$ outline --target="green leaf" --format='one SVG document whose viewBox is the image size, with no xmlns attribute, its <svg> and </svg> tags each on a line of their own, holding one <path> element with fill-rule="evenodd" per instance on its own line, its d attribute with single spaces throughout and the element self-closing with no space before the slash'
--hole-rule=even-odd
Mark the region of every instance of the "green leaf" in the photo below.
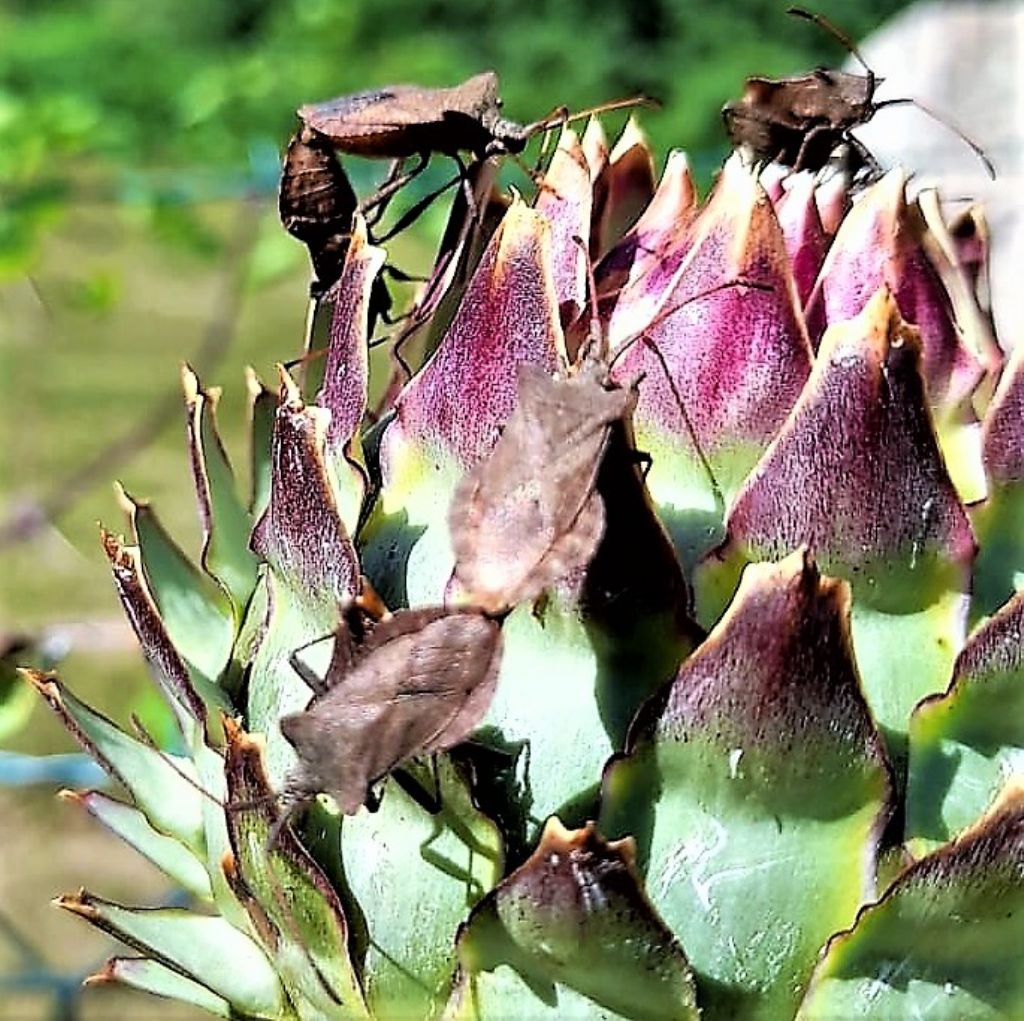
<svg viewBox="0 0 1024 1021">
<path fill-rule="evenodd" d="M 226 668 L 231 653 L 235 628 L 231 603 L 222 589 L 207 575 L 199 571 L 162 527 L 149 505 L 137 502 L 124 493 L 124 501 L 138 544 L 147 585 L 172 643 L 186 662 L 211 684 L 216 684 Z"/>
<path fill-rule="evenodd" d="M 277 398 L 260 380 L 253 369 L 247 368 L 246 373 L 247 390 L 249 395 L 250 457 L 250 500 L 249 507 L 253 520 L 259 520 L 269 503 L 272 471 L 271 460 L 272 437 L 277 406 Z"/>
<path fill-rule="evenodd" d="M 148 859 L 184 889 L 202 900 L 212 900 L 210 881 L 203 862 L 187 847 L 176 839 L 159 833 L 151 826 L 144 813 L 133 807 L 96 791 L 82 792 L 62 791 L 61 796 L 80 805 L 119 837 Z"/>
<path fill-rule="evenodd" d="M 1018 346 L 1010 356 L 982 424 L 982 458 L 989 489 L 987 499 L 972 508 L 972 521 L 980 547 L 974 570 L 972 616 L 975 621 L 983 616 L 994 612 L 1016 591 L 1024 587 L 1024 439 L 1024 348 Z"/>
<path fill-rule="evenodd" d="M 595 184 L 595 216 L 591 231 L 592 247 L 596 254 L 602 255 L 637 223 L 651 203 L 655 192 L 655 158 L 649 142 L 634 116 L 630 116 L 608 154 L 604 132 L 596 118 L 590 121 L 584 134 L 583 145 Z M 660 211 L 664 216 L 667 211 L 663 207 Z"/>
<path fill-rule="evenodd" d="M 25 675 L 60 718 L 72 735 L 110 774 L 127 788 L 134 802 L 155 830 L 179 841 L 198 855 L 205 856 L 203 812 L 203 794 L 180 774 L 194 772 L 189 760 L 179 759 L 175 769 L 166 756 L 126 734 L 108 719 L 77 700 L 56 677 L 27 670 Z"/>
<path fill-rule="evenodd" d="M 203 531 L 201 562 L 205 570 L 220 583 L 230 596 L 236 625 L 240 619 L 256 582 L 257 560 L 248 546 L 253 520 L 240 499 L 233 472 L 218 431 L 215 413 L 220 390 L 203 391 L 196 375 L 187 365 L 182 368 L 182 383 L 185 396 L 191 464 Z"/>
<path fill-rule="evenodd" d="M 597 1004 L 590 998 L 559 982 L 550 983 L 540 988 L 524 978 L 510 966 L 499 965 L 494 971 L 481 972 L 469 980 L 463 977 L 443 1017 L 444 1021 L 551 1021 L 622 1021 L 645 1016 L 641 1012 L 619 1013 Z"/>
<path fill-rule="evenodd" d="M 321 384 L 314 403 L 328 409 L 331 414 L 325 441 L 326 455 L 333 468 L 340 517 L 350 532 L 354 532 L 360 520 L 366 486 L 366 472 L 359 431 L 366 413 L 371 295 L 387 256 L 384 250 L 369 245 L 365 221 L 356 215 L 341 276 L 316 303 L 312 328 L 315 333 L 320 318 L 328 320 L 328 347 Z"/>
<path fill-rule="evenodd" d="M 261 1018 L 286 1019 L 292 1017 L 283 989 L 271 963 L 253 940 L 221 918 L 198 915 L 181 909 L 156 909 L 128 908 L 83 892 L 77 895 L 64 895 L 57 900 L 58 906 L 80 916 L 133 948 L 144 952 L 154 960 L 178 972 L 231 1003 L 236 1011 Z"/>
<path fill-rule="evenodd" d="M 1024 810 L 1024 794 L 1011 790 L 993 812 L 961 837 L 907 868 L 878 902 L 862 910 L 852 930 L 834 937 L 817 969 L 798 1016 L 800 1020 L 926 1018 L 930 1021 L 995 1021 L 1024 1016 Z"/>
<path fill-rule="evenodd" d="M 694 1021 L 698 1016 L 693 978 L 681 946 L 647 901 L 634 866 L 632 840 L 609 844 L 597 834 L 592 823 L 582 830 L 568 831 L 553 817 L 533 855 L 481 902 L 459 934 L 460 978 L 446 1017 L 478 1021 L 552 1016 Z"/>
<path fill-rule="evenodd" d="M 798 303 L 783 235 L 770 201 L 750 169 L 735 158 L 726 163 L 711 198 L 689 228 L 686 258 L 654 268 L 650 276 L 664 288 L 653 305 L 641 289 L 635 298 L 632 288 L 618 299 L 610 328 L 613 345 L 619 346 L 642 335 L 615 365 L 614 379 L 620 383 L 643 377 L 634 419 L 638 446 L 653 456 L 648 481 L 653 499 L 688 569 L 722 538 L 726 506 L 785 420 L 810 372 L 812 351 Z M 692 297 L 736 278 L 767 284 L 766 289 L 724 288 L 690 303 Z M 647 318 L 638 318 L 631 306 L 636 299 Z"/>
<path fill-rule="evenodd" d="M 587 253 L 573 238 L 589 238 L 593 213 L 594 198 L 589 166 L 576 132 L 565 124 L 539 187 L 534 209 L 544 217 L 551 229 L 552 270 L 557 306 L 563 313 L 563 322 L 571 321 L 580 315 L 587 303 Z"/>
<path fill-rule="evenodd" d="M 432 466 L 418 457 L 415 451 L 395 442 L 393 422 L 384 434 L 383 443 L 390 444 L 389 465 L 390 477 L 360 534 L 360 549 L 363 570 L 387 606 L 395 607 L 428 605 L 440 603 L 454 566 L 454 555 L 447 523 L 447 508 L 461 472 L 452 459 L 439 454 Z"/>
<path fill-rule="evenodd" d="M 665 271 L 679 268 L 691 246 L 693 236 L 691 230 L 697 211 L 697 192 L 686 154 L 680 148 L 669 151 L 655 195 L 632 229 L 601 261 L 594 269 L 600 289 L 628 296 L 628 301 L 616 301 L 608 317 L 607 329 L 610 346 L 614 349 L 622 340 L 635 335 L 649 325 L 671 281 Z M 632 143 L 636 146 L 638 132 L 631 118 L 616 145 L 616 149 Z M 641 135 L 639 146 L 647 144 Z M 630 160 L 629 151 L 621 154 Z"/>
<path fill-rule="evenodd" d="M 232 1017 L 231 1003 L 207 988 L 164 965 L 146 958 L 132 958 L 117 957 L 109 959 L 100 972 L 87 978 L 85 984 L 90 986 L 116 982 L 130 988 L 197 1007 L 213 1015 L 227 1019 Z"/>
<path fill-rule="evenodd" d="M 204 828 L 205 864 L 217 913 L 235 927 L 255 936 L 251 919 L 230 881 L 232 876 L 226 866 L 234 860 L 228 830 L 228 817 L 238 809 L 234 806 L 228 806 L 228 793 L 224 754 L 210 748 L 200 738 L 191 749 L 192 762 L 198 776 L 198 780 L 205 794 L 201 794 Z M 224 739 L 231 732 L 232 720 L 224 723 Z"/>
<path fill-rule="evenodd" d="M 363 984 L 368 1004 L 376 1018 L 433 1017 L 448 997 L 455 964 L 455 932 L 475 903 L 496 883 L 502 868 L 502 842 L 494 824 L 474 807 L 465 777 L 446 755 L 436 757 L 436 782 L 432 769 L 410 765 L 404 770 L 407 782 L 425 801 L 438 794 L 439 812 L 428 811 L 392 777 L 387 783 L 377 812 L 364 809 L 342 821 L 341 849 L 346 881 L 363 917 L 367 936 L 362 963 Z"/>
<path fill-rule="evenodd" d="M 647 1017 L 639 1007 L 626 1013 L 619 1013 L 603 1006 L 569 986 L 556 981 L 539 986 L 535 979 L 529 981 L 511 966 L 499 965 L 492 971 L 483 971 L 468 979 L 463 975 L 443 1016 L 443 1021 L 628 1021 Z"/>
<path fill-rule="evenodd" d="M 812 374 L 789 418 L 745 483 L 728 513 L 728 542 L 703 562 L 695 582 L 702 622 L 714 621 L 743 561 L 776 560 L 806 544 L 825 571 L 849 582 L 853 595 L 853 639 L 868 701 L 889 742 L 892 756 L 902 771 L 910 712 L 919 699 L 946 687 L 952 662 L 965 634 L 969 572 L 976 544 L 966 514 L 946 470 L 934 433 L 922 371 L 924 353 L 919 332 L 902 321 L 893 296 L 884 288 L 871 297 L 857 318 L 831 325 L 822 340 Z"/>
<path fill-rule="evenodd" d="M 912 711 L 920 700 L 943 689 L 948 682 L 964 630 L 968 597 L 951 587 L 940 593 L 934 601 L 916 612 L 888 613 L 854 600 L 851 622 L 854 649 L 866 696 L 893 760 L 905 764 L 907 753 L 907 733 Z"/>
<path fill-rule="evenodd" d="M 986 811 L 1011 777 L 1024 772 L 1024 648 L 1021 638 L 1024 628 L 1024 593 L 1020 593 L 972 635 L 958 657 L 949 689 L 943 695 L 931 697 L 918 706 L 911 720 L 906 833 L 912 852 L 919 854 L 932 849 L 972 824 Z"/>
<path fill-rule="evenodd" d="M 611 763 L 606 776 L 600 826 L 610 834 L 635 836 L 650 899 L 680 939 L 695 972 L 705 1019 L 791 1017 L 820 948 L 833 932 L 852 921 L 859 906 L 872 894 L 878 838 L 888 812 L 889 774 L 881 743 L 862 695 L 851 653 L 848 624 L 849 590 L 844 583 L 820 577 L 809 558 L 797 552 L 777 565 L 748 566 L 733 606 L 702 646 L 684 663 L 671 687 L 647 703 L 634 722 L 625 758 Z"/>
<path fill-rule="evenodd" d="M 971 520 L 978 542 L 979 550 L 973 573 L 973 596 L 971 604 L 971 620 L 975 622 L 994 612 L 1016 592 L 1024 589 L 1024 481 L 992 483 L 987 499 L 971 508 Z"/>
<path fill-rule="evenodd" d="M 158 688 L 169 704 L 177 724 L 179 738 L 189 742 L 193 734 L 205 724 L 209 717 L 208 710 L 227 710 L 231 705 L 223 691 L 197 672 L 191 672 L 171 640 L 144 578 L 139 546 L 125 546 L 120 539 L 101 529 L 101 540 L 109 561 L 116 590 Z"/>
<path fill-rule="evenodd" d="M 553 596 L 538 616 L 528 604 L 518 607 L 503 623 L 504 648 L 498 687 L 478 735 L 482 743 L 517 757 L 515 801 L 524 817 L 515 845 L 532 845 L 545 818 L 557 812 L 580 824 L 593 815 L 603 763 L 623 745 L 626 726 L 615 718 L 629 715 L 615 711 L 616 688 L 625 682 L 626 672 L 607 672 L 578 609 Z"/>
<path fill-rule="evenodd" d="M 294 751 L 280 733 L 277 722 L 286 713 L 304 709 L 312 694 L 288 662 L 293 652 L 334 634 L 341 606 L 358 594 L 361 585 L 358 558 L 338 509 L 335 484 L 323 450 L 330 414 L 325 409 L 303 403 L 294 381 L 282 369 L 282 391 L 272 441 L 272 471 L 270 500 L 253 533 L 253 548 L 266 560 L 269 615 L 250 672 L 248 687 L 248 725 L 267 736 L 269 774 L 277 785 L 294 761 Z"/>
<path fill-rule="evenodd" d="M 229 804 L 255 806 L 227 812 L 232 867 L 225 870 L 240 902 L 249 914 L 253 932 L 260 938 L 300 1018 L 310 1021 L 365 1021 L 369 1016 L 349 954 L 347 921 L 337 894 L 310 855 L 287 828 L 280 833 L 272 850 L 266 845 L 278 816 L 262 763 L 261 746 L 230 722 L 226 727 L 227 742 L 226 771 Z"/>
<path fill-rule="evenodd" d="M 974 392 L 984 368 L 954 320 L 952 302 L 922 244 L 925 231 L 920 212 L 907 202 L 907 171 L 898 165 L 864 190 L 844 217 L 830 246 L 807 312 L 813 319 L 818 312 L 830 326 L 858 317 L 871 295 L 882 287 L 892 293 L 902 315 L 921 332 L 922 374 L 927 382 L 927 398 L 940 419 L 957 412 L 963 401 Z"/>
<path fill-rule="evenodd" d="M 318 643 L 329 646 L 325 640 L 331 636 L 338 625 L 337 603 L 311 604 L 297 595 L 275 573 L 267 573 L 267 584 L 271 607 L 265 630 L 260 635 L 260 644 L 251 665 L 248 685 L 247 724 L 252 731 L 264 734 L 267 742 L 267 766 L 274 784 L 279 786 L 295 760 L 294 750 L 281 734 L 277 723 L 283 715 L 304 710 L 312 697 L 312 692 L 289 663 L 293 652 Z M 319 650 L 315 647 L 302 653 L 302 660 L 316 666 L 315 655 Z"/>
</svg>

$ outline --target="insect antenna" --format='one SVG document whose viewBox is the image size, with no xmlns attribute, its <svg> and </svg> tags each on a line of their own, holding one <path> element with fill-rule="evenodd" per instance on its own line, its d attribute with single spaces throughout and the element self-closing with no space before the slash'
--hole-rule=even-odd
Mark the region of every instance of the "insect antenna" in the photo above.
<svg viewBox="0 0 1024 1021">
<path fill-rule="evenodd" d="M 720 283 L 681 300 L 661 310 L 644 329 L 625 340 L 607 363 L 609 374 L 614 366 L 635 343 L 642 343 L 657 359 L 671 391 L 702 469 L 708 478 L 717 507 L 722 509 L 725 503 L 722 491 L 699 437 L 695 426 L 664 355 L 649 333 L 651 329 L 683 307 L 712 295 L 717 292 L 739 286 L 762 291 L 774 291 L 773 287 L 768 284 L 743 278 L 737 278 Z"/>
<path fill-rule="evenodd" d="M 176 761 L 174 756 L 159 745 L 136 714 L 132 714 L 130 718 L 133 729 L 140 741 L 153 751 L 183 780 L 216 806 L 226 812 L 242 812 L 278 803 L 279 795 L 272 793 L 243 801 L 229 802 L 222 801 L 193 777 Z"/>
<path fill-rule="evenodd" d="M 872 102 L 874 112 L 884 107 L 911 105 L 949 130 L 970 148 L 982 163 L 989 177 L 994 180 L 997 175 L 992 162 L 981 146 L 955 125 L 947 118 L 918 100 L 909 97 Z M 838 40 L 844 47 L 864 68 L 869 80 L 869 91 L 873 91 L 877 79 L 874 72 L 850 38 L 823 15 L 812 12 L 798 6 L 792 6 L 787 9 L 787 14 L 810 21 Z"/>
<path fill-rule="evenodd" d="M 870 83 L 874 84 L 876 80 L 875 74 L 851 39 L 841 30 L 829 20 L 822 15 L 798 6 L 790 6 L 785 13 L 789 15 L 803 19 L 811 22 L 832 36 L 843 45 L 846 50 L 859 62 L 866 72 Z"/>
<path fill-rule="evenodd" d="M 528 172 L 533 181 L 539 181 L 547 171 L 556 147 L 552 143 L 553 137 L 550 130 L 542 133 L 541 143 L 538 147 L 537 157 L 533 166 Z"/>
<path fill-rule="evenodd" d="M 982 147 L 946 117 L 920 101 L 910 97 L 884 100 L 874 104 L 876 110 L 886 107 L 901 106 L 912 106 L 946 128 L 955 135 L 973 151 L 983 165 L 989 177 L 995 181 L 997 175 L 994 165 Z"/>
<path fill-rule="evenodd" d="M 738 287 L 765 292 L 775 291 L 774 285 L 741 277 L 737 277 L 720 283 L 699 291 L 660 310 L 644 328 L 623 341 L 607 365 L 610 371 L 630 347 L 644 339 L 652 328 L 658 325 L 683 307 L 704 299 L 720 291 Z"/>
<path fill-rule="evenodd" d="M 592 262 L 586 244 L 580 236 L 574 235 L 571 240 L 580 247 L 585 255 L 591 311 L 591 319 L 587 337 L 577 358 L 577 363 L 591 356 L 604 364 L 608 375 L 626 352 L 636 343 L 642 343 L 657 359 L 671 391 L 701 466 L 709 481 L 717 507 L 724 507 L 724 497 L 712 467 L 700 441 L 694 424 L 668 364 L 659 347 L 649 335 L 649 331 L 681 308 L 724 290 L 739 286 L 751 289 L 770 292 L 775 289 L 772 285 L 743 278 L 730 279 L 691 295 L 660 310 L 644 328 L 624 341 L 609 360 L 607 348 L 607 336 L 600 323 L 596 285 Z M 599 354 L 593 355 L 593 349 L 600 344 Z"/>
<path fill-rule="evenodd" d="M 634 96 L 611 101 L 572 112 L 565 106 L 559 107 L 544 118 L 526 125 L 523 130 L 526 137 L 585 118 L 622 109 L 629 109 L 642 106 L 656 108 L 660 107 L 660 101 L 647 95 L 639 94 Z"/>
</svg>

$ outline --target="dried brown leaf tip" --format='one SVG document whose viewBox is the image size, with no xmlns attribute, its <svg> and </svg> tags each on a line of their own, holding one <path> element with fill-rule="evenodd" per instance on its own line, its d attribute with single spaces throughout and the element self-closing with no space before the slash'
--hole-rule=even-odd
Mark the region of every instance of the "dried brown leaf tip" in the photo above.
<svg viewBox="0 0 1024 1021">
<path fill-rule="evenodd" d="M 154 677 L 165 693 L 186 711 L 193 719 L 205 723 L 207 716 L 206 708 L 190 677 L 187 667 L 170 639 L 144 578 L 140 553 L 137 546 L 126 546 L 123 539 L 101 528 L 101 542 L 110 564 L 116 591 Z"/>
<path fill-rule="evenodd" d="M 341 604 L 358 590 L 358 557 L 339 510 L 336 493 L 324 453 L 331 412 L 321 407 L 305 404 L 294 381 L 282 367 L 280 401 L 277 409 L 271 448 L 271 483 L 269 505 L 252 532 L 251 547 L 281 576 L 296 580 L 296 589 L 306 593 L 325 593 Z"/>
<path fill-rule="evenodd" d="M 355 640 L 350 623 L 343 624 L 336 637 L 332 664 L 324 680 L 306 677 L 317 692 L 307 710 L 281 718 L 281 731 L 298 753 L 299 762 L 286 782 L 285 801 L 292 810 L 320 792 L 330 794 L 346 814 L 353 814 L 368 799 L 372 786 L 411 757 L 445 751 L 467 738 L 484 716 L 496 688 L 501 650 L 501 632 L 498 624 L 478 611 L 426 608 L 399 611 L 376 624 L 361 645 Z"/>
<path fill-rule="evenodd" d="M 460 937 L 460 954 L 469 984 L 484 980 L 478 993 L 484 1003 L 493 997 L 483 973 L 507 965 L 539 984 L 547 981 L 571 988 L 617 1016 L 688 1020 L 698 1017 L 691 971 L 682 947 L 649 902 L 634 863 L 635 847 L 632 838 L 608 843 L 591 823 L 578 830 L 567 830 L 556 817 L 550 817 L 535 852 L 478 905 Z M 500 1009 L 485 1016 L 504 1016 Z M 603 1010 L 594 1010 L 594 1016 L 607 1016 Z M 637 996 L 642 997 L 642 1009 L 637 1009 Z"/>
</svg>

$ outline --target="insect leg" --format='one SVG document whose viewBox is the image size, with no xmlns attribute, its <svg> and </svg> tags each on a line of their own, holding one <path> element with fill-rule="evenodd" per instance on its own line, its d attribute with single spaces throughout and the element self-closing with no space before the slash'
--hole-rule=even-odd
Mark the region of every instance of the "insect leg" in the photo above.
<svg viewBox="0 0 1024 1021">
<path fill-rule="evenodd" d="M 843 135 L 845 141 L 850 147 L 863 161 L 865 165 L 873 176 L 881 177 L 883 173 L 883 169 L 874 155 L 864 144 L 864 143 L 850 132 L 848 132 Z"/>
<path fill-rule="evenodd" d="M 291 652 L 288 658 L 288 663 L 317 698 L 326 694 L 330 686 L 325 679 L 318 676 L 308 665 L 299 659 L 299 653 L 305 649 L 324 640 L 321 638 L 300 647 Z"/>
<path fill-rule="evenodd" d="M 391 773 L 394 780 L 410 798 L 430 815 L 437 815 L 441 810 L 440 785 L 435 761 L 433 768 L 435 791 L 430 793 L 407 769 L 397 768 Z"/>
<path fill-rule="evenodd" d="M 379 793 L 374 791 L 368 787 L 364 803 L 365 807 L 372 813 L 378 810 L 383 799 L 383 790 Z"/>
<path fill-rule="evenodd" d="M 632 455 L 634 462 L 641 467 L 642 476 L 645 483 L 653 463 L 653 458 L 649 452 L 640 450 L 633 450 Z"/>
<path fill-rule="evenodd" d="M 275 849 L 285 829 L 290 823 L 293 817 L 312 799 L 311 795 L 287 783 L 280 795 L 278 804 L 279 812 L 269 831 L 265 847 L 268 853 Z"/>
<path fill-rule="evenodd" d="M 176 762 L 173 755 L 160 747 L 136 714 L 131 715 L 132 726 L 140 740 L 153 751 L 183 780 L 209 801 L 225 812 L 237 812 L 248 811 L 276 804 L 279 797 L 273 793 L 249 799 L 225 803 L 204 787 L 193 777 L 188 774 L 181 765 Z"/>
<path fill-rule="evenodd" d="M 405 161 L 394 161 L 384 181 L 377 190 L 360 204 L 359 209 L 364 215 L 373 214 L 367 217 L 368 225 L 377 223 L 393 196 L 426 169 L 430 157 L 430 153 L 421 153 L 418 158 L 419 162 L 411 169 L 400 172 Z"/>
<path fill-rule="evenodd" d="M 407 273 L 396 266 L 389 263 L 383 266 L 381 272 L 401 282 L 412 283 L 425 283 L 429 280 L 428 276 Z"/>
<path fill-rule="evenodd" d="M 451 153 L 452 159 L 457 163 L 459 170 L 459 178 L 467 207 L 466 221 L 472 230 L 483 219 L 483 209 L 477 201 L 474 191 L 472 178 L 469 169 L 458 153 Z"/>
<path fill-rule="evenodd" d="M 799 172 L 802 168 L 804 159 L 810 145 L 822 132 L 831 130 L 829 126 L 819 124 L 807 131 L 802 138 L 800 147 L 793 165 L 793 170 Z"/>
<path fill-rule="evenodd" d="M 435 200 L 452 187 L 460 182 L 461 175 L 453 178 L 441 186 L 427 194 L 402 214 L 396 222 L 382 235 L 373 237 L 372 241 L 376 244 L 382 244 L 390 240 L 418 219 L 422 214 Z M 380 220 L 378 215 L 373 222 Z"/>
<path fill-rule="evenodd" d="M 384 214 L 390 197 L 390 193 L 375 204 L 375 200 L 380 196 L 382 192 L 386 192 L 398 177 L 404 164 L 404 159 L 398 158 L 391 161 L 386 174 L 375 192 L 358 207 L 363 213 L 368 231 L 377 224 Z"/>
<path fill-rule="evenodd" d="M 639 339 L 654 355 L 658 361 L 675 399 L 677 406 L 703 470 L 708 478 L 717 509 L 720 511 L 724 510 L 725 502 L 720 486 L 698 436 L 695 426 L 690 416 L 685 403 L 676 385 L 670 369 L 662 353 L 653 339 L 645 333 Z"/>
</svg>

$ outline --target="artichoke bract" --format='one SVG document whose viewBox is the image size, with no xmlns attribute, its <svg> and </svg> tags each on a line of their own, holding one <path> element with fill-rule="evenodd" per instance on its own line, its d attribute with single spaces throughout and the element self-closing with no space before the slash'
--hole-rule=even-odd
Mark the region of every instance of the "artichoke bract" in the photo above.
<svg viewBox="0 0 1024 1021">
<path fill-rule="evenodd" d="M 147 503 L 124 496 L 131 535 L 102 535 L 119 595 L 175 724 L 173 748 L 119 729 L 50 674 L 25 675 L 121 789 L 68 795 L 188 891 L 188 908 L 122 907 L 85 890 L 57 901 L 130 947 L 95 976 L 236 1019 L 740 1018 L 1024 1017 L 1024 605 L 1024 357 L 1003 358 L 983 324 L 974 268 L 963 265 L 932 195 L 910 196 L 900 169 L 865 185 L 728 160 L 702 205 L 681 152 L 670 155 L 659 184 L 643 133 L 632 120 L 613 147 L 595 121 L 582 138 L 565 128 L 534 201 L 488 193 L 493 174 L 477 176 L 479 209 L 458 207 L 384 386 L 369 378 L 375 290 L 386 259 L 357 213 L 335 280 L 318 280 L 304 358 L 269 389 L 250 372 L 251 466 L 244 494 L 217 433 L 217 392 L 184 370 L 187 439 L 203 534 L 197 558 L 178 547 Z M 597 382 L 584 365 L 593 337 L 607 347 Z"/>
</svg>

